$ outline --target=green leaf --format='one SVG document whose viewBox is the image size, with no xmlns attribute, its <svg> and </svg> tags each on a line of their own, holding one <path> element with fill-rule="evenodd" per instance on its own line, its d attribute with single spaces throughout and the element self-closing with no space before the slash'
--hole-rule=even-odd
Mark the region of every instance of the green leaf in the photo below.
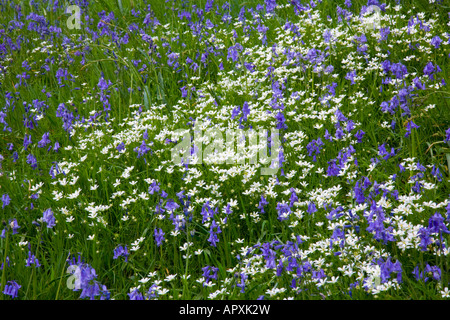
<svg viewBox="0 0 450 320">
<path fill-rule="evenodd" d="M 124 14 L 123 10 L 122 1 L 120 0 L 118 0 L 118 6 L 121 13 L 122 14 Z"/>
<path fill-rule="evenodd" d="M 447 162 L 447 166 L 450 174 L 450 153 L 448 153 L 446 154 Z"/>
<path fill-rule="evenodd" d="M 162 100 L 164 104 L 168 104 L 167 103 L 164 91 L 164 80 L 161 71 L 159 71 L 158 74 L 159 87 L 158 94 L 158 100 Z"/>
<path fill-rule="evenodd" d="M 145 106 L 148 111 L 149 109 L 149 96 L 148 89 L 149 88 L 145 87 L 144 92 L 144 106 Z"/>
</svg>

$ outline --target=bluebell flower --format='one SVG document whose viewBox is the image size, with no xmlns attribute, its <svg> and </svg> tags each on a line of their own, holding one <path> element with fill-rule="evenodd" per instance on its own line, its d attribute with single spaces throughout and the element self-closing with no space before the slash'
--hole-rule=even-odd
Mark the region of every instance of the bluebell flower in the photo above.
<svg viewBox="0 0 450 320">
<path fill-rule="evenodd" d="M 234 118 L 239 115 L 240 111 L 240 106 L 237 106 L 232 110 L 231 119 L 235 119 Z"/>
<path fill-rule="evenodd" d="M 299 200 L 294 188 L 291 188 L 290 191 L 291 191 L 290 202 L 289 206 L 292 208 L 295 202 L 297 202 Z"/>
<path fill-rule="evenodd" d="M 245 273 L 243 272 L 239 274 L 239 282 L 235 285 L 240 288 L 241 288 L 240 292 L 243 293 L 245 292 L 246 285 L 245 281 L 248 279 L 248 275 Z"/>
<path fill-rule="evenodd" d="M 428 264 L 427 264 L 424 270 L 425 275 L 426 274 L 430 274 L 434 280 L 439 281 L 441 280 L 441 269 L 437 266 L 431 266 Z"/>
<path fill-rule="evenodd" d="M 41 140 L 38 142 L 38 146 L 39 148 L 43 148 L 47 146 L 51 141 L 50 142 L 49 135 L 50 133 L 48 132 L 46 133 L 44 133 Z"/>
<path fill-rule="evenodd" d="M 421 126 L 416 125 L 413 121 L 409 121 L 406 126 L 406 130 L 405 137 L 406 137 L 410 136 L 411 132 L 411 129 L 416 129 L 420 127 Z"/>
<path fill-rule="evenodd" d="M 2 209 L 3 209 L 8 205 L 10 204 L 11 199 L 7 193 L 4 193 L 2 196 L 1 201 L 2 199 Z"/>
<path fill-rule="evenodd" d="M 243 115 L 243 117 L 242 115 L 244 121 L 247 121 L 247 117 L 250 113 L 250 109 L 247 101 L 245 101 L 243 105 L 242 111 Z"/>
<path fill-rule="evenodd" d="M 331 32 L 327 29 L 328 30 L 325 30 L 323 34 L 324 42 L 325 43 L 329 43 L 331 41 L 332 37 L 332 36 Z"/>
<path fill-rule="evenodd" d="M 309 202 L 307 210 L 307 213 L 311 214 L 317 212 L 317 209 L 314 202 Z"/>
<path fill-rule="evenodd" d="M 326 278 L 326 276 L 324 271 L 321 267 L 321 269 L 317 271 L 318 270 L 312 270 L 312 274 L 311 277 L 312 279 L 316 279 L 320 280 L 321 279 Z"/>
<path fill-rule="evenodd" d="M 210 9 L 213 9 L 213 6 L 214 0 L 207 0 L 205 4 L 205 11 L 206 13 L 212 10 Z"/>
<path fill-rule="evenodd" d="M 219 279 L 218 278 L 218 274 L 219 268 L 212 266 L 206 266 L 202 268 L 203 273 L 202 275 L 205 279 L 203 286 L 206 286 L 206 284 L 210 283 L 212 279 L 215 280 Z"/>
<path fill-rule="evenodd" d="M 188 94 L 188 92 L 186 88 L 186 86 L 184 86 L 180 88 L 182 96 L 182 98 L 186 98 Z"/>
<path fill-rule="evenodd" d="M 68 70 L 64 68 L 59 68 L 56 73 L 55 77 L 58 79 L 58 83 L 60 86 L 61 87 L 65 85 L 62 85 L 62 79 L 67 80 L 68 80 Z"/>
<path fill-rule="evenodd" d="M 162 206 L 163 201 L 161 198 L 159 204 L 158 203 L 155 207 L 155 214 L 161 214 L 165 212 L 165 210 Z"/>
<path fill-rule="evenodd" d="M 449 234 L 450 232 L 444 222 L 444 218 L 442 216 L 439 212 L 435 212 L 435 214 L 429 218 L 429 220 L 428 229 L 429 233 L 434 233 L 438 234 L 442 232 L 445 233 Z"/>
<path fill-rule="evenodd" d="M 270 244 L 271 243 L 263 243 L 261 246 L 262 253 L 264 258 L 266 262 L 266 268 L 271 269 L 272 269 L 276 268 L 275 259 L 276 255 L 275 251 L 271 249 Z"/>
<path fill-rule="evenodd" d="M 282 112 L 278 112 L 276 116 L 275 117 L 277 121 L 276 129 L 286 129 L 288 128 L 284 121 L 286 121 L 284 116 Z"/>
<path fill-rule="evenodd" d="M 125 262 L 128 262 L 128 258 L 129 254 L 127 246 L 123 247 L 121 245 L 114 249 L 114 254 L 113 259 L 117 259 L 118 257 L 123 256 L 125 258 Z"/>
<path fill-rule="evenodd" d="M 415 186 L 412 186 L 411 190 L 415 192 L 416 193 L 421 193 L 422 188 L 423 184 L 418 181 L 416 181 L 414 185 Z"/>
<path fill-rule="evenodd" d="M 362 139 L 365 134 L 366 133 L 362 130 L 358 130 L 355 134 L 356 135 L 354 135 L 356 139 L 357 137 L 357 142 L 360 143 L 362 143 Z"/>
<path fill-rule="evenodd" d="M 419 77 L 415 77 L 413 80 L 413 85 L 414 83 L 415 87 L 421 90 L 425 90 L 426 87 L 425 86 L 420 80 Z"/>
<path fill-rule="evenodd" d="M 49 208 L 43 212 L 43 217 L 42 221 L 46 223 L 47 224 L 47 228 L 52 228 L 56 225 L 55 220 L 55 218 L 51 209 Z"/>
<path fill-rule="evenodd" d="M 168 199 L 168 201 L 167 201 L 165 206 L 166 210 L 170 212 L 175 210 L 179 208 L 180 206 L 172 199 Z"/>
<path fill-rule="evenodd" d="M 438 36 L 434 36 L 436 37 L 433 37 L 430 43 L 437 49 L 439 48 L 441 43 L 442 43 L 442 39 Z"/>
<path fill-rule="evenodd" d="M 134 149 L 135 152 L 138 153 L 137 158 L 139 158 L 143 156 L 148 153 L 152 149 L 146 144 L 145 140 L 143 140 L 140 146 L 135 148 Z"/>
<path fill-rule="evenodd" d="M 432 62 L 428 62 L 424 68 L 423 71 L 424 74 L 428 76 L 431 80 L 434 80 L 434 74 L 442 71 L 438 65 L 434 66 Z"/>
<path fill-rule="evenodd" d="M 348 118 L 344 116 L 344 114 L 338 109 L 337 109 L 334 114 L 335 115 L 338 122 L 338 123 L 340 122 L 344 122 L 348 120 Z"/>
<path fill-rule="evenodd" d="M 226 207 L 224 212 L 228 215 L 232 213 L 231 205 L 228 203 Z M 260 206 L 257 207 L 260 208 Z"/>
<path fill-rule="evenodd" d="M 265 5 L 266 9 L 267 14 L 268 13 L 272 13 L 275 9 L 277 7 L 276 0 L 264 0 Z"/>
<path fill-rule="evenodd" d="M 433 243 L 433 240 L 428 229 L 428 228 L 421 227 L 419 231 L 420 245 L 419 245 L 422 251 L 427 251 L 428 246 Z"/>
<path fill-rule="evenodd" d="M 220 233 L 221 233 L 221 229 L 219 225 L 217 224 L 215 220 L 213 220 L 210 226 L 210 232 L 209 230 L 210 235 L 208 239 L 208 243 L 209 241 L 211 245 L 212 246 L 216 247 L 216 245 L 219 241 L 217 234 Z"/>
<path fill-rule="evenodd" d="M 338 175 L 340 171 L 339 167 L 337 166 L 336 161 L 335 159 L 330 160 L 332 161 L 328 161 L 327 175 L 330 176 L 338 176 Z"/>
<path fill-rule="evenodd" d="M 388 27 L 382 28 L 380 30 L 380 34 L 381 36 L 379 41 L 384 41 L 388 39 L 388 35 L 390 34 L 390 30 L 389 25 Z"/>
<path fill-rule="evenodd" d="M 0 233 L 0 238 L 5 238 L 5 235 L 6 231 L 4 228 L 1 234 Z M 6 259 L 7 266 L 10 267 L 10 260 L 9 256 L 6 256 L 5 261 Z M 4 266 L 4 262 L 2 262 L 2 264 L 0 266 L 0 270 L 3 270 Z M 1 288 L 1 283 L 0 286 Z"/>
<path fill-rule="evenodd" d="M 397 63 L 391 64 L 390 69 L 390 71 L 394 74 L 397 79 L 403 79 L 408 73 L 406 66 L 404 66 L 401 62 Z"/>
<path fill-rule="evenodd" d="M 12 234 L 17 234 L 18 232 L 17 230 L 21 227 L 18 224 L 17 220 L 14 218 L 9 221 L 9 225 L 13 232 Z"/>
<path fill-rule="evenodd" d="M 318 140 L 312 140 L 309 144 L 308 142 L 307 148 L 308 154 L 309 156 L 313 156 L 313 161 L 316 162 L 316 155 L 319 154 L 324 144 L 320 138 L 316 139 Z"/>
<path fill-rule="evenodd" d="M 385 214 L 383 209 L 381 206 L 377 206 L 375 202 L 371 205 L 371 209 L 369 217 L 367 218 L 369 225 L 366 229 L 369 232 L 374 234 L 374 239 L 380 241 L 381 239 L 385 245 L 389 241 L 391 242 L 396 241 L 392 234 L 393 230 L 392 226 L 384 227 Z M 375 216 L 375 219 L 372 218 Z"/>
<path fill-rule="evenodd" d="M 146 128 L 145 132 L 143 134 L 143 139 L 146 140 L 149 138 L 148 133 L 148 129 Z"/>
<path fill-rule="evenodd" d="M 158 247 L 162 245 L 162 244 L 165 239 L 164 237 L 165 233 L 163 232 L 161 228 L 156 228 L 155 227 L 154 232 L 155 241 Z"/>
<path fill-rule="evenodd" d="M 354 80 L 356 76 L 356 70 L 354 70 L 352 71 L 347 73 L 345 77 L 345 79 L 346 79 L 351 81 L 351 85 L 355 84 L 355 80 Z"/>
<path fill-rule="evenodd" d="M 445 133 L 444 143 L 445 142 L 450 143 L 450 128 L 448 128 Z"/>
<path fill-rule="evenodd" d="M 339 127 L 336 129 L 335 138 L 338 140 L 342 139 L 344 136 L 344 130 L 343 132 L 342 128 Z"/>
<path fill-rule="evenodd" d="M 160 187 L 159 183 L 158 183 L 154 181 L 154 183 L 153 181 L 151 185 L 150 185 L 148 190 L 149 194 L 153 194 L 159 192 L 160 188 Z"/>
<path fill-rule="evenodd" d="M 425 166 L 424 166 L 419 162 L 417 162 L 416 165 L 418 170 L 422 172 L 425 172 L 426 170 Z"/>
<path fill-rule="evenodd" d="M 116 148 L 119 152 L 123 151 L 125 149 L 125 145 L 122 141 Z"/>
<path fill-rule="evenodd" d="M 284 271 L 284 266 L 283 259 L 280 259 L 278 265 L 276 269 L 276 273 L 275 273 L 277 277 L 280 277 L 281 276 L 283 271 Z"/>
<path fill-rule="evenodd" d="M 283 220 L 287 220 L 291 212 L 291 209 L 288 204 L 282 203 L 278 203 L 276 209 L 278 213 L 278 220 L 283 221 Z"/>
<path fill-rule="evenodd" d="M 105 113 L 106 113 L 105 120 L 108 121 L 109 116 L 108 111 L 112 110 L 111 109 L 111 105 L 109 101 L 110 96 L 107 94 L 109 88 L 112 84 L 111 80 L 106 81 L 102 75 L 99 80 L 98 85 L 99 90 L 100 88 L 100 101 L 103 104 Z"/>
<path fill-rule="evenodd" d="M 179 191 L 181 192 L 176 193 L 177 198 L 183 203 L 183 202 L 182 198 L 183 200 L 186 196 L 184 194 L 184 190 Z"/>
<path fill-rule="evenodd" d="M 16 298 L 18 296 L 18 292 L 21 287 L 17 282 L 13 281 L 8 281 L 4 288 L 3 293 L 3 294 L 11 296 L 12 299 Z"/>
<path fill-rule="evenodd" d="M 238 43 L 236 45 L 229 47 L 228 52 L 228 59 L 230 59 L 234 62 L 237 62 L 239 58 L 239 51 L 243 50 L 243 46 Z"/>
<path fill-rule="evenodd" d="M 364 193 L 362 189 L 359 184 L 359 182 L 357 182 L 354 188 L 355 198 L 356 203 L 361 204 L 365 202 L 365 198 Z"/>
<path fill-rule="evenodd" d="M 66 132 L 70 133 L 72 130 L 75 118 L 72 112 L 69 111 L 66 107 L 64 103 L 61 103 L 58 107 L 56 112 L 56 116 L 63 119 L 63 128 Z"/>
<path fill-rule="evenodd" d="M 385 143 L 382 143 L 384 144 L 378 146 L 378 155 L 382 157 L 383 157 L 384 160 L 387 160 L 395 155 L 394 147 L 393 149 L 392 147 L 390 152 L 389 153 L 386 149 Z"/>
<path fill-rule="evenodd" d="M 158 297 L 158 286 L 156 284 L 152 284 L 149 288 L 146 294 L 146 299 L 154 299 Z"/>
<path fill-rule="evenodd" d="M 433 165 L 433 167 L 431 173 L 440 183 L 442 180 L 442 173 L 440 172 L 438 167 L 435 166 L 437 165 Z"/>
<path fill-rule="evenodd" d="M 417 281 L 422 280 L 426 282 L 430 279 L 430 275 L 434 280 L 439 281 L 441 280 L 441 269 L 437 266 L 432 266 L 427 263 L 423 271 L 420 271 L 419 266 L 417 264 L 412 273 L 415 277 Z"/>
<path fill-rule="evenodd" d="M 26 150 L 28 146 L 32 143 L 32 139 L 31 134 L 29 135 L 25 134 L 24 139 L 23 145 L 24 149 L 25 150 Z"/>
<path fill-rule="evenodd" d="M 31 165 L 30 166 L 34 169 L 38 168 L 37 167 L 37 161 L 35 157 L 31 154 L 30 153 L 27 157 L 26 163 Z"/>
<path fill-rule="evenodd" d="M 329 133 L 327 129 L 325 129 L 325 131 L 324 138 L 330 141 L 334 140 L 333 139 L 333 138 L 330 133 Z"/>
<path fill-rule="evenodd" d="M 390 278 L 393 273 L 397 273 L 397 280 L 400 284 L 402 281 L 402 269 L 401 264 L 397 259 L 397 262 L 393 263 L 392 264 L 391 257 L 388 257 L 385 262 L 382 257 L 375 262 L 380 266 L 380 282 L 382 283 L 386 283 Z"/>
<path fill-rule="evenodd" d="M 355 127 L 355 125 L 353 121 L 353 119 L 352 121 L 351 119 L 347 121 L 346 130 L 347 132 L 351 132 Z"/>
<path fill-rule="evenodd" d="M 268 203 L 266 199 L 265 199 L 263 195 L 261 195 L 261 197 L 260 201 L 258 205 L 258 209 L 260 209 L 261 213 L 265 213 L 264 208 Z"/>
<path fill-rule="evenodd" d="M 412 273 L 415 277 L 418 282 L 421 279 L 423 279 L 423 272 L 420 272 L 418 264 L 413 270 Z"/>
<path fill-rule="evenodd" d="M 332 236 L 330 238 L 330 247 L 332 246 L 333 242 L 338 241 L 340 241 L 340 245 L 341 249 L 344 245 L 345 239 L 345 235 L 344 231 L 340 228 L 338 227 L 334 229 L 333 232 Z"/>
<path fill-rule="evenodd" d="M 32 265 L 33 264 L 35 264 L 35 267 L 40 267 L 40 265 L 39 261 L 31 251 L 29 251 L 27 260 L 26 261 L 26 266 L 28 267 Z"/>
<path fill-rule="evenodd" d="M 144 297 L 141 292 L 137 289 L 136 289 L 130 293 L 126 294 L 128 295 L 130 300 L 145 300 Z"/>
<path fill-rule="evenodd" d="M 185 226 L 186 222 L 185 216 L 183 215 L 176 215 L 175 217 L 173 213 L 171 213 L 169 219 L 172 220 L 172 224 L 174 225 L 176 231 L 180 230 Z"/>
<path fill-rule="evenodd" d="M 65 172 L 60 170 L 60 169 L 57 162 L 52 162 L 53 164 L 50 169 L 49 171 L 49 175 L 53 178 L 51 179 L 55 179 L 57 174 L 63 173 L 65 176 Z M 56 175 L 55 173 L 56 171 Z"/>
</svg>

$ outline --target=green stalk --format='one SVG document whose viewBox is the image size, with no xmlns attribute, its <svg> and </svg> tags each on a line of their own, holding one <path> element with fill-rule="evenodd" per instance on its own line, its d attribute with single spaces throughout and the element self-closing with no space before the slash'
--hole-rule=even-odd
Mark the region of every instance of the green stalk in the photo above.
<svg viewBox="0 0 450 320">
<path fill-rule="evenodd" d="M 7 256 L 9 237 L 9 232 L 6 232 L 5 249 L 4 253 L 3 266 L 1 281 L 0 286 L 0 291 L 3 292 L 3 288 L 6 286 L 5 282 L 6 276 L 7 260 Z M 0 294 L 0 300 L 3 300 L 3 296 L 4 295 Z"/>
<path fill-rule="evenodd" d="M 411 142 L 412 146 L 411 149 L 412 147 L 411 153 L 413 158 L 416 158 L 417 154 L 416 149 L 416 135 L 414 130 L 412 130 L 411 135 Z"/>
<path fill-rule="evenodd" d="M 60 288 L 61 286 L 61 280 L 62 282 L 63 275 L 65 268 L 66 262 L 67 264 L 67 259 L 65 259 L 65 261 L 64 265 L 62 269 L 60 280 L 58 286 L 57 292 L 56 295 L 55 300 L 58 300 Z"/>
<path fill-rule="evenodd" d="M 187 280 L 189 261 L 189 250 L 190 246 L 188 246 L 186 251 L 186 257 L 187 255 L 186 261 L 184 274 L 183 285 L 183 292 L 182 297 L 183 299 L 187 299 L 185 294 L 188 292 L 187 284 Z M 189 242 L 189 231 L 187 227 L 186 238 L 187 238 L 187 242 Z"/>
<path fill-rule="evenodd" d="M 27 298 L 29 289 L 31 284 L 31 281 L 33 278 L 36 267 L 32 269 L 32 271 L 25 295 L 25 299 Z M 36 259 L 38 258 L 38 254 L 40 245 L 40 240 L 42 233 L 42 229 L 41 229 L 38 235 L 38 243 L 36 251 Z M 36 288 L 37 284 L 36 283 L 37 279 L 34 279 L 33 284 L 33 300 L 35 300 Z"/>
</svg>

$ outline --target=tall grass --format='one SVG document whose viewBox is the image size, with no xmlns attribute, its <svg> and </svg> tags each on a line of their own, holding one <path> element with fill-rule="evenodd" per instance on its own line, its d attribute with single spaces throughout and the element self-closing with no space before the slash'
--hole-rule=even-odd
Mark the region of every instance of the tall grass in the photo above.
<svg viewBox="0 0 450 320">
<path fill-rule="evenodd" d="M 442 2 L 392 1 L 383 9 L 381 26 L 391 30 L 385 39 L 380 39 L 380 29 L 366 30 L 359 16 L 373 2 L 359 1 L 221 1 L 62 1 L 57 5 L 45 0 L 31 3 L 0 1 L 0 79 L 2 131 L 0 135 L 0 194 L 11 199 L 2 198 L 0 252 L 2 266 L 0 299 L 227 299 L 446 299 L 448 284 L 449 146 L 449 44 L 447 7 Z M 280 129 L 284 160 L 275 175 L 262 175 L 261 164 L 249 165 L 249 147 L 243 165 L 220 163 L 176 165 L 171 162 L 172 148 L 182 140 L 178 129 L 191 130 L 201 121 L 225 134 L 227 129 Z M 68 29 L 65 8 L 77 4 L 81 10 L 81 29 Z M 381 106 L 404 93 L 398 107 L 386 112 Z M 308 150 L 319 137 L 323 143 L 316 154 Z M 341 174 L 327 174 L 334 160 Z M 435 68 L 430 77 L 424 70 L 430 61 Z M 243 104 L 249 102 L 248 119 L 243 118 Z M 437 48 L 431 40 L 437 35 L 443 41 Z M 363 201 L 355 194 L 364 183 Z M 422 91 L 413 80 L 417 77 L 425 85 Z M 164 239 L 159 243 L 155 232 L 164 231 Z M 68 270 L 69 265 L 77 265 L 74 276 Z M 230 49 L 235 45 L 238 53 L 235 60 Z M 68 285 L 72 278 L 79 280 L 73 288 Z M 56 219 L 54 227 L 44 212 Z M 325 41 L 325 31 L 331 32 L 331 40 Z M 51 143 L 41 142 L 47 132 Z M 285 220 L 281 215 L 284 207 L 289 213 Z M 29 134 L 33 143 L 23 145 Z M 29 154 L 38 160 L 35 168 Z M 354 135 L 363 130 L 361 140 Z"/>
</svg>

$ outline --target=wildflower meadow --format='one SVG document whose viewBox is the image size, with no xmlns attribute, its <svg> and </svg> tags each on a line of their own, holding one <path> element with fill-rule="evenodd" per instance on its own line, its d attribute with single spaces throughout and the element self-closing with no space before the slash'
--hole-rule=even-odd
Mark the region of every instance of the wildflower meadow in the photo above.
<svg viewBox="0 0 450 320">
<path fill-rule="evenodd" d="M 450 298 L 450 1 L 444 0 L 77 0 L 0 0 L 0 300 L 440 300 Z"/>
</svg>

